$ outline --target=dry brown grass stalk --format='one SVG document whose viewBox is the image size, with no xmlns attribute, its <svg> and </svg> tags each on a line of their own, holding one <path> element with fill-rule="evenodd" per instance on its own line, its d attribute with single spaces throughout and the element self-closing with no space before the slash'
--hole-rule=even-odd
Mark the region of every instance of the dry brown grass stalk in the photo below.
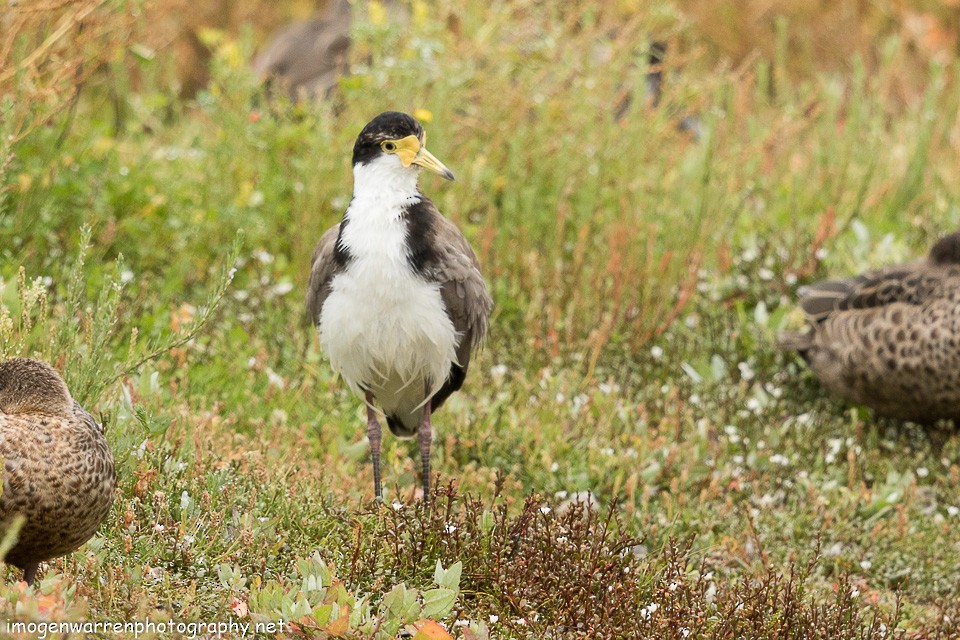
<svg viewBox="0 0 960 640">
<path fill-rule="evenodd" d="M 0 38 L 0 95 L 13 97 L 3 115 L 9 124 L 8 134 L 15 140 L 71 105 L 86 80 L 102 66 L 115 58 L 116 51 L 128 44 L 135 16 L 134 10 L 123 0 L 41 0 L 10 5 L 2 19 L 3 29 Z"/>
</svg>

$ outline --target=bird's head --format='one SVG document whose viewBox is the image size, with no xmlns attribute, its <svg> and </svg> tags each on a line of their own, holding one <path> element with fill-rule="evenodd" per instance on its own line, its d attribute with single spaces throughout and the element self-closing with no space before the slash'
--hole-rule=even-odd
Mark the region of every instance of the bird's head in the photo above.
<svg viewBox="0 0 960 640">
<path fill-rule="evenodd" d="M 73 400 L 66 385 L 60 375 L 48 364 L 28 358 L 14 358 L 0 362 L 0 412 L 8 414 L 43 413 L 52 415 L 69 416 L 73 415 Z"/>
<path fill-rule="evenodd" d="M 426 149 L 426 134 L 420 123 L 410 115 L 398 112 L 383 112 L 366 125 L 359 135 L 354 146 L 353 157 L 354 172 L 360 166 L 376 168 L 385 172 L 394 172 L 400 175 L 408 173 L 415 177 L 421 167 L 449 180 L 455 179 L 453 173 L 441 162 Z"/>
<path fill-rule="evenodd" d="M 960 264 L 960 232 L 954 232 L 943 237 L 935 243 L 930 252 L 929 256 L 932 263 L 936 265 L 953 265 Z"/>
</svg>

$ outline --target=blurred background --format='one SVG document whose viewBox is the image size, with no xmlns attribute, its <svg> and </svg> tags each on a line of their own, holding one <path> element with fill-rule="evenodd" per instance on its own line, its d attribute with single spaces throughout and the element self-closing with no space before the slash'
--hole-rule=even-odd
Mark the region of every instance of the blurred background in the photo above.
<svg viewBox="0 0 960 640">
<path fill-rule="evenodd" d="M 806 637 L 886 637 L 876 629 L 900 625 L 904 638 L 958 637 L 958 539 L 960 438 L 934 452 L 921 429 L 880 423 L 863 411 L 830 399 L 794 357 L 777 352 L 773 336 L 792 322 L 799 285 L 920 256 L 938 235 L 960 227 L 960 1 L 894 0 L 487 0 L 279 0 L 15 0 L 0 7 L 0 356 L 42 356 L 62 370 L 76 398 L 102 419 L 119 462 L 122 495 L 100 538 L 54 566 L 66 576 L 56 593 L 89 601 L 93 618 L 122 619 L 165 611 L 187 618 L 290 612 L 294 602 L 326 603 L 319 590 L 298 591 L 319 568 L 318 547 L 365 609 L 364 630 L 379 625 L 371 609 L 394 584 L 431 585 L 435 560 L 464 563 L 460 605 L 475 623 L 498 617 L 520 637 L 578 628 L 593 639 L 629 627 L 652 637 L 680 637 L 675 620 L 696 621 L 693 637 L 781 638 L 780 627 Z M 301 304 L 314 242 L 342 216 L 351 196 L 351 149 L 364 123 L 388 108 L 412 113 L 425 124 L 431 151 L 456 173 L 456 183 L 424 175 L 421 186 L 474 245 L 496 303 L 490 333 L 463 389 L 438 414 L 434 463 L 442 478 L 486 502 L 420 519 L 419 509 L 358 511 L 371 494 L 361 406 L 328 369 Z M 411 504 L 417 473 L 407 443 L 388 438 L 383 462 L 390 500 Z M 570 553 L 559 530 L 573 531 L 615 571 L 641 576 L 611 593 L 591 553 Z M 613 507 L 612 533 L 592 519 L 559 519 L 569 501 Z M 516 579 L 510 562 L 508 528 L 524 540 L 528 576 Z"/>
<path fill-rule="evenodd" d="M 27 250 L 43 255 L 75 237 L 82 220 L 103 224 L 94 240 L 111 253 L 123 252 L 143 270 L 161 269 L 171 254 L 136 240 L 177 222 L 192 231 L 171 241 L 182 248 L 225 244 L 241 226 L 256 245 L 305 266 L 314 238 L 341 215 L 349 189 L 349 150 L 356 132 L 376 113 L 390 108 L 416 113 L 427 125 L 432 144 L 462 180 L 435 194 L 444 212 L 464 224 L 501 291 L 500 312 L 555 356 L 563 343 L 592 348 L 592 360 L 620 327 L 636 347 L 664 329 L 689 297 L 701 266 L 728 268 L 732 241 L 782 235 L 776 264 L 780 290 L 818 268 L 817 251 L 829 237 L 859 221 L 881 233 L 907 218 L 917 233 L 906 242 L 922 241 L 958 219 L 953 190 L 937 191 L 956 177 L 956 72 L 960 3 L 948 1 L 568 2 L 504 0 L 478 5 L 446 1 L 136 2 L 124 0 L 33 0 L 8 4 L 2 15 L 0 90 L 3 94 L 3 193 L 22 212 L 40 206 L 32 223 L 45 229 Z M 96 193 L 68 195 L 76 205 L 50 218 L 49 191 L 74 148 L 101 160 L 83 165 L 96 175 Z M 20 240 L 0 223 L 8 259 Z M 24 154 L 51 141 L 61 157 Z M 97 170 L 121 163 L 130 176 Z M 203 264 L 206 251 L 191 251 L 190 259 Z M 173 281 L 192 277 L 172 267 Z M 292 274 L 301 286 L 307 269 Z"/>
</svg>

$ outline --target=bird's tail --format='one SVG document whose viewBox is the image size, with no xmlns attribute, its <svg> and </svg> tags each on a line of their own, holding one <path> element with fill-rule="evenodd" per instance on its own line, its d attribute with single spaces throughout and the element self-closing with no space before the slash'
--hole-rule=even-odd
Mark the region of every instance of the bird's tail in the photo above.
<svg viewBox="0 0 960 640">
<path fill-rule="evenodd" d="M 798 291 L 801 307 L 809 320 L 816 322 L 821 320 L 831 313 L 843 307 L 855 290 L 859 280 L 854 278 L 842 280 L 826 280 L 802 287 Z"/>
<path fill-rule="evenodd" d="M 414 412 L 415 415 L 402 416 L 398 414 L 390 415 L 389 413 L 386 417 L 387 424 L 391 432 L 396 436 L 402 438 L 410 438 L 416 436 L 418 431 L 423 409 Z"/>
<path fill-rule="evenodd" d="M 780 332 L 777 337 L 777 346 L 784 351 L 794 351 L 803 354 L 811 348 L 813 343 L 813 331 L 810 330 L 801 332 Z"/>
</svg>

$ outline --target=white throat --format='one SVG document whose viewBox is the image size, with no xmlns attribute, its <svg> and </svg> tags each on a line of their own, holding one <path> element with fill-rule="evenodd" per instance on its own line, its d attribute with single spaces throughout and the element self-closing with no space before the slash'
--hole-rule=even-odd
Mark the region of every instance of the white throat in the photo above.
<svg viewBox="0 0 960 640">
<path fill-rule="evenodd" d="M 354 179 L 353 201 L 347 213 L 348 217 L 354 218 L 362 213 L 369 214 L 397 215 L 406 206 L 421 198 L 418 186 L 419 169 L 412 167 L 403 167 L 399 157 L 391 154 L 379 156 L 365 164 L 355 165 L 353 169 Z"/>
</svg>

